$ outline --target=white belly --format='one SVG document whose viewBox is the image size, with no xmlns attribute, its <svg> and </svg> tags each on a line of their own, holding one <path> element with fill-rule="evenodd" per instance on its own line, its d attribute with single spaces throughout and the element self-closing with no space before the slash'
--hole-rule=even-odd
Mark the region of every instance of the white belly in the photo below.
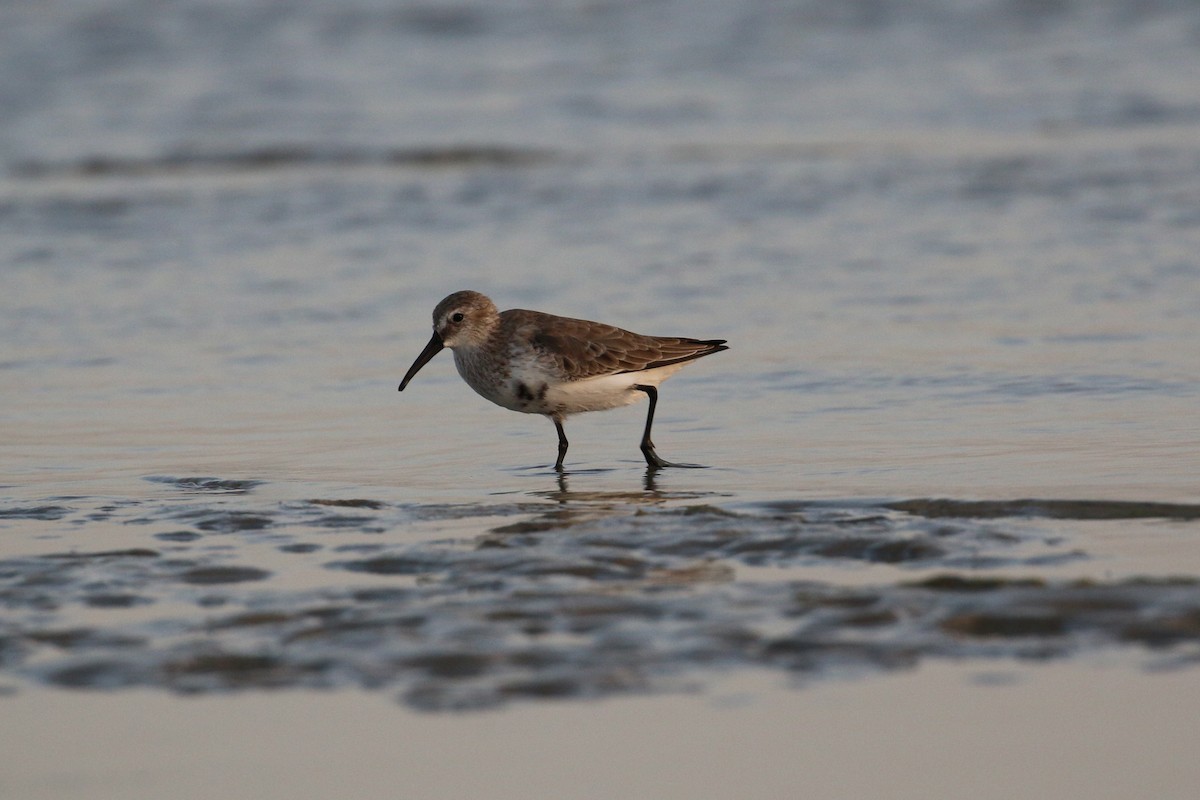
<svg viewBox="0 0 1200 800">
<path fill-rule="evenodd" d="M 507 376 L 482 369 L 469 358 L 461 358 L 456 350 L 454 359 L 460 375 L 477 393 L 496 404 L 514 411 L 558 416 L 616 408 L 636 402 L 646 397 L 645 393 L 632 387 L 639 385 L 656 386 L 686 364 L 680 363 L 647 371 L 612 374 L 566 382 L 561 377 L 548 374 L 537 362 L 511 363 Z"/>
<path fill-rule="evenodd" d="M 546 396 L 547 405 L 556 412 L 564 415 L 569 414 L 610 409 L 627 405 L 645 397 L 645 393 L 631 388 L 640 383 L 636 373 L 623 373 L 569 382 L 550 386 Z"/>
</svg>

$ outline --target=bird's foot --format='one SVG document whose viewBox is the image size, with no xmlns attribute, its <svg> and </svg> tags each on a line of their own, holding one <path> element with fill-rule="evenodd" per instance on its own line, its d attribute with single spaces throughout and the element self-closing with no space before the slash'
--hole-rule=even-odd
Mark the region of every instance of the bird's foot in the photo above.
<svg viewBox="0 0 1200 800">
<path fill-rule="evenodd" d="M 642 452 L 649 468 L 653 470 L 665 468 L 705 468 L 705 465 L 669 462 L 658 456 L 652 443 L 646 442 L 641 447 Z"/>
</svg>

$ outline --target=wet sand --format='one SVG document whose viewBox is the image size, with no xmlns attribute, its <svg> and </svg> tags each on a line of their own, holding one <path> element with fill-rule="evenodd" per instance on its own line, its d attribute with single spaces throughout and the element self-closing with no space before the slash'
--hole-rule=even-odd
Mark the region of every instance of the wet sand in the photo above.
<svg viewBox="0 0 1200 800">
<path fill-rule="evenodd" d="M 1014 796 L 1117 798 L 1144 796 L 1185 799 L 1200 776 L 1191 741 L 1200 696 L 1194 671 L 1138 675 L 1119 656 L 1096 663 L 1031 665 L 1002 662 L 983 667 L 945 662 L 882 678 L 822 682 L 797 690 L 784 688 L 773 674 L 739 673 L 722 678 L 710 693 L 522 706 L 499 713 L 433 716 L 405 711 L 377 693 L 260 694 L 175 700 L 157 693 L 19 696 L 5 701 L 7 722 L 24 732 L 5 747 L 3 786 L 8 796 L 26 798 L 206 798 L 217 794 L 232 798 L 328 797 L 352 790 L 357 797 L 621 797 L 788 796 L 917 798 L 971 795 L 986 799 Z M 48 720 L 72 718 L 69 728 Z"/>
</svg>

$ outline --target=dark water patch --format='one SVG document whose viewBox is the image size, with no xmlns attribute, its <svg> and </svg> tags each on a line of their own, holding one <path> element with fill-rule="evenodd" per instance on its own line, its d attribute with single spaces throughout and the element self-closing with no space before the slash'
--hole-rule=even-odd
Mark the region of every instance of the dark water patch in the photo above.
<svg viewBox="0 0 1200 800">
<path fill-rule="evenodd" d="M 24 585 L 19 585 L 9 588 L 0 588 L 0 608 L 27 610 L 45 612 L 57 611 L 63 604 L 62 596 L 43 585 L 34 585 L 35 581 L 26 581 Z"/>
<path fill-rule="evenodd" d="M 178 531 L 171 531 L 154 534 L 154 538 L 171 542 L 192 542 L 202 538 L 202 534 L 186 530 L 180 530 Z"/>
<path fill-rule="evenodd" d="M 1153 644 L 1157 632 L 1172 631 L 1162 639 L 1166 644 L 1200 643 L 1200 628 L 1189 623 L 1200 620 L 1200 596 L 1191 585 L 1182 586 L 1129 580 L 1109 584 L 1086 581 L 1039 585 L 1014 585 L 995 592 L 966 595 L 943 615 L 939 626 L 953 636 L 974 639 L 1011 638 L 1061 638 L 1076 646 L 1092 637 L 1099 637 L 1114 642 L 1137 640 L 1144 644 Z M 1145 633 L 1147 638 L 1139 641 L 1137 631 Z"/>
<path fill-rule="evenodd" d="M 534 680 L 514 681 L 503 684 L 500 688 L 500 693 L 507 697 L 550 698 L 562 698 L 580 695 L 584 694 L 586 684 L 579 680 L 563 676 Z"/>
<path fill-rule="evenodd" d="M 211 477 L 184 477 L 162 476 L 148 476 L 144 480 L 170 485 L 185 491 L 201 493 L 230 494 L 246 494 L 265 482 L 260 480 L 253 480 L 223 479 Z"/>
<path fill-rule="evenodd" d="M 378 501 L 366 499 L 311 499 L 307 502 L 314 505 L 335 507 L 358 508 L 363 508 L 377 510 L 387 507 L 385 503 Z"/>
<path fill-rule="evenodd" d="M 42 557 L 48 559 L 79 560 L 117 559 L 134 558 L 158 558 L 161 554 L 155 550 L 144 548 L 131 548 L 129 549 L 91 552 L 75 552 L 48 554 Z"/>
<path fill-rule="evenodd" d="M 1024 563 L 1036 558 L 1071 559 L 1079 554 L 1058 548 L 1053 540 L 1016 535 L 992 525 L 934 523 L 904 515 L 871 513 L 856 509 L 807 506 L 805 513 L 778 514 L 734 513 L 722 508 L 714 512 L 701 507 L 673 510 L 641 511 L 631 516 L 586 519 L 565 525 L 527 526 L 512 534 L 509 526 L 493 530 L 478 543 L 483 548 L 497 539 L 523 549 L 538 544 L 544 553 L 556 547 L 567 553 L 582 545 L 584 554 L 600 552 L 600 548 L 620 549 L 644 559 L 651 568 L 673 568 L 680 558 L 733 559 L 752 566 L 777 566 L 808 562 L 835 561 L 882 563 L 916 566 L 937 563 L 951 564 L 959 560 L 989 560 L 993 565 Z"/>
<path fill-rule="evenodd" d="M 1177 520 L 1200 520 L 1200 505 L 1130 501 L 1035 499 L 1023 499 L 1007 501 L 967 501 L 948 499 L 917 498 L 909 500 L 886 503 L 887 508 L 926 518 L 947 518 L 990 519 L 1024 517 L 1036 517 L 1072 520 L 1123 520 L 1159 518 Z"/>
<path fill-rule="evenodd" d="M 280 552 L 300 554 L 305 554 L 315 552 L 323 548 L 323 546 L 315 543 L 296 543 L 292 544 L 284 545 L 278 548 Z"/>
<path fill-rule="evenodd" d="M 439 678 L 459 679 L 479 676 L 487 670 L 491 659 L 488 655 L 471 652 L 437 652 L 419 655 L 408 660 L 407 666 L 419 670 L 432 677 Z"/>
<path fill-rule="evenodd" d="M 139 158 L 99 155 L 68 161 L 22 161 L 13 166 L 13 173 L 24 179 L 43 179 L 63 176 L 81 178 L 148 177 L 186 173 L 237 172 L 260 172 L 321 167 L 348 167 L 379 166 L 416 169 L 460 169 L 484 167 L 523 167 L 544 164 L 560 159 L 559 154 L 546 149 L 491 145 L 436 146 L 385 149 L 321 148 L 293 145 L 279 145 L 246 150 L 176 152 L 159 157 Z"/>
<path fill-rule="evenodd" d="M 1195 608 L 1155 619 L 1138 619 L 1131 622 L 1121 630 L 1120 635 L 1123 640 L 1155 648 L 1165 648 L 1179 644 L 1200 641 L 1200 604 Z"/>
<path fill-rule="evenodd" d="M 5 669 L 15 666 L 29 656 L 31 649 L 26 640 L 18 634 L 5 632 L 4 626 L 0 625 L 0 669 Z"/>
<path fill-rule="evenodd" d="M 900 610 L 884 609 L 878 610 L 867 610 L 843 617 L 842 624 L 849 627 L 882 627 L 896 624 L 902 619 Z"/>
<path fill-rule="evenodd" d="M 333 529 L 352 528 L 364 532 L 379 533 L 386 529 L 377 525 L 379 520 L 375 517 L 329 514 L 308 521 L 309 524 L 319 528 Z"/>
<path fill-rule="evenodd" d="M 496 145 L 465 145 L 446 147 L 419 147 L 403 149 L 393 149 L 386 152 L 384 160 L 390 165 L 429 168 L 455 168 L 485 166 L 501 166 L 510 167 L 539 165 L 559 159 L 561 155 L 551 150 L 540 148 L 527 148 Z"/>
<path fill-rule="evenodd" d="M 176 563 L 161 557 L 157 551 L 141 548 L 122 550 L 58 553 L 0 561 L 0 606 L 17 609 L 50 611 L 77 604 L 98 608 L 128 608 L 154 602 L 157 581 L 175 568 Z"/>
<path fill-rule="evenodd" d="M 489 516 L 509 516 L 541 513 L 546 511 L 546 504 L 538 502 L 523 502 L 521 503 L 507 503 L 490 505 L 478 503 L 454 504 L 415 504 L 402 508 L 413 521 L 447 521 L 478 518 Z"/>
<path fill-rule="evenodd" d="M 478 5 L 453 5 L 417 4 L 413 6 L 376 8 L 341 6 L 322 15 L 319 31 L 321 38 L 342 46 L 352 42 L 358 43 L 362 37 L 410 35 L 439 39 L 448 38 L 475 37 L 492 31 L 496 22 L 494 10 Z"/>
<path fill-rule="evenodd" d="M 83 628 L 31 630 L 25 633 L 25 639 L 38 644 L 49 644 L 64 650 L 80 650 L 96 648 L 131 647 L 140 647 L 145 645 L 147 641 L 144 637 L 124 635 L 88 627 Z"/>
<path fill-rule="evenodd" d="M 302 623 L 290 626 L 292 630 L 285 637 L 286 644 L 299 644 L 308 643 L 322 647 L 348 647 L 375 648 L 399 641 L 412 642 L 419 640 L 421 629 L 431 621 L 428 616 L 417 613 L 393 613 L 376 616 L 362 614 L 360 609 L 345 608 L 332 610 L 326 615 L 308 615 Z"/>
<path fill-rule="evenodd" d="M 374 587 L 355 590 L 350 593 L 350 598 L 356 602 L 374 603 L 381 602 L 399 602 L 411 597 L 413 593 L 409 590 L 389 586 L 387 587 Z"/>
<path fill-rule="evenodd" d="M 198 693 L 242 689 L 266 689 L 292 687 L 323 687 L 330 683 L 324 676 L 330 666 L 322 662 L 311 662 L 269 653 L 218 652 L 199 653 L 169 660 L 160 667 L 163 682 L 168 689 L 184 693 Z"/>
<path fill-rule="evenodd" d="M 238 614 L 224 619 L 208 621 L 207 626 L 212 630 L 220 630 L 233 628 L 254 627 L 265 625 L 279 625 L 293 621 L 298 617 L 294 614 L 281 611 L 252 611 Z"/>
<path fill-rule="evenodd" d="M 387 545 L 380 543 L 355 543 L 349 544 L 339 545 L 332 550 L 338 553 L 375 553 L 383 551 Z"/>
<path fill-rule="evenodd" d="M 53 505 L 41 505 L 37 506 L 20 506 L 0 509 L 0 519 L 22 519 L 52 521 L 61 519 L 69 514 L 74 513 L 72 509 L 63 506 Z"/>
<path fill-rule="evenodd" d="M 943 621 L 942 626 L 950 634 L 974 637 L 1023 637 L 1062 636 L 1066 631 L 1066 621 L 1063 617 L 1047 613 L 1011 613 L 989 612 L 970 612 L 955 615 Z"/>
<path fill-rule="evenodd" d="M 120 659 L 99 659 L 73 663 L 63 666 L 52 668 L 44 672 L 44 680 L 51 685 L 71 689 L 117 689 L 145 685 L 149 677 L 137 662 Z"/>
<path fill-rule="evenodd" d="M 838 539 L 828 540 L 809 550 L 813 554 L 829 558 L 850 559 L 870 562 L 893 563 L 915 562 L 939 559 L 945 555 L 945 551 L 935 543 L 929 541 L 909 540 L 880 541 L 876 539 L 857 537 L 849 537 Z"/>
<path fill-rule="evenodd" d="M 228 510 L 213 510 L 206 509 L 188 511 L 179 515 L 181 519 L 186 519 L 194 526 L 203 531 L 219 533 L 233 533 L 264 530 L 275 524 L 274 516 L 262 513 Z"/>
<path fill-rule="evenodd" d="M 331 562 L 328 567 L 379 575 L 421 575 L 433 573 L 448 567 L 450 560 L 432 555 L 396 555 L 349 561 Z"/>
<path fill-rule="evenodd" d="M 700 516 L 707 518 L 718 517 L 736 518 L 739 516 L 736 512 L 730 511 L 720 507 L 706 504 L 699 504 L 686 506 L 670 511 L 673 515 L 681 517 Z"/>
<path fill-rule="evenodd" d="M 264 580 L 273 574 L 269 571 L 253 567 L 235 566 L 206 566 L 186 570 L 179 575 L 178 579 L 186 583 L 197 585 L 209 585 L 247 582 Z"/>
<path fill-rule="evenodd" d="M 84 605 L 95 608 L 130 608 L 138 606 L 151 604 L 155 601 L 150 598 L 134 594 L 116 593 L 107 593 L 103 594 L 92 594 L 83 598 Z"/>
<path fill-rule="evenodd" d="M 539 519 L 524 520 L 496 527 L 490 530 L 494 534 L 500 534 L 504 535 L 511 534 L 538 533 L 562 528 L 564 523 L 561 519 L 553 519 L 544 517 Z M 488 541 L 487 546 L 492 547 L 501 547 L 506 546 L 502 541 L 493 539 Z"/>
<path fill-rule="evenodd" d="M 1043 586 L 1044 582 L 1039 579 L 1020 579 L 997 577 L 978 577 L 955 574 L 945 574 L 934 576 L 909 585 L 940 591 L 955 592 L 989 592 L 1011 587 L 1032 587 Z"/>
<path fill-rule="evenodd" d="M 1127 579 L 1126 583 L 1132 586 L 1173 587 L 1194 587 L 1200 589 L 1200 577 L 1185 575 L 1164 576 L 1134 577 Z M 1080 581 L 1079 585 L 1087 585 L 1087 581 Z"/>
</svg>

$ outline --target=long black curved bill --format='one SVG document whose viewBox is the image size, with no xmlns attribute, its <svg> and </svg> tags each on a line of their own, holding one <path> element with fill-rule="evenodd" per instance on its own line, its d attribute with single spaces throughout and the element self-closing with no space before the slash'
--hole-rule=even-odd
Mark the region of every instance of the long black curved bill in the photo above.
<svg viewBox="0 0 1200 800">
<path fill-rule="evenodd" d="M 444 343 L 438 333 L 434 332 L 432 338 L 414 362 L 405 375 L 399 386 L 398 390 L 403 391 L 406 386 L 419 370 L 444 348 Z"/>
</svg>

